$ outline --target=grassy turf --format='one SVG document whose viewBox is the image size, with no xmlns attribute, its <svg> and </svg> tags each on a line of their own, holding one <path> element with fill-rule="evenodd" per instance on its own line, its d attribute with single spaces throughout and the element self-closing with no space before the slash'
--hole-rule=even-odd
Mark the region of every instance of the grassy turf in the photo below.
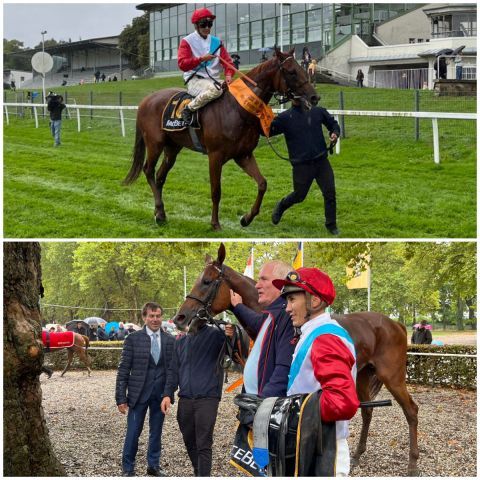
<svg viewBox="0 0 480 480">
<path fill-rule="evenodd" d="M 36 130 L 27 112 L 25 119 L 11 118 L 10 126 L 4 126 L 4 235 L 8 238 L 188 238 L 221 237 L 229 238 L 290 237 L 320 238 L 329 236 L 323 225 L 323 198 L 314 184 L 305 202 L 288 210 L 277 227 L 270 223 L 270 214 L 277 200 L 291 190 L 291 166 L 277 158 L 263 140 L 255 153 L 261 170 L 269 182 L 261 213 L 248 228 L 241 228 L 239 218 L 250 209 L 256 194 L 255 183 L 230 161 L 223 170 L 220 218 L 223 228 L 222 232 L 213 232 L 209 225 L 211 208 L 207 157 L 183 150 L 163 189 L 168 222 L 160 228 L 153 222 L 153 196 L 143 176 L 131 187 L 122 187 L 121 182 L 129 168 L 133 141 L 134 121 L 127 122 L 127 137 L 121 138 L 118 121 L 88 116 L 82 118 L 82 132 L 77 133 L 75 120 L 63 121 L 62 146 L 54 150 L 45 119 Z M 433 164 L 430 123 L 422 120 L 420 141 L 414 141 L 414 121 L 410 119 L 350 118 L 345 119 L 347 136 L 341 143 L 341 154 L 331 157 L 337 184 L 338 222 L 344 238 L 473 238 L 476 231 L 476 159 L 474 122 L 440 122 L 441 165 Z M 111 84 L 89 85 L 95 104 L 118 104 L 120 86 L 123 104 L 136 104 L 145 94 L 166 86 L 181 85 L 181 78 L 169 78 Z M 348 89 L 342 87 L 346 108 L 361 109 L 411 110 L 413 93 L 407 92 Z M 472 111 L 475 103 L 464 98 L 455 101 L 438 99 L 436 106 L 439 111 Z M 321 85 L 323 104 L 330 108 L 338 108 L 339 87 Z M 69 88 L 68 95 L 79 104 L 90 102 L 86 86 Z M 430 107 L 435 98 L 423 91 L 421 101 Z M 286 152 L 283 140 L 275 140 L 279 149 Z M 104 116 L 115 116 L 105 111 Z"/>
</svg>

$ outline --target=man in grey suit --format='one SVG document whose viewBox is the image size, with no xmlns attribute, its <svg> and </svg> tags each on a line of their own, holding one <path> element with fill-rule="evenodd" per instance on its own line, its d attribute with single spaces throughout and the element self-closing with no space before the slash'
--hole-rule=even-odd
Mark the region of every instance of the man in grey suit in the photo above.
<svg viewBox="0 0 480 480">
<path fill-rule="evenodd" d="M 135 459 L 138 448 L 138 442 L 143 426 L 147 409 L 149 410 L 149 438 L 147 458 L 147 475 L 158 476 L 165 476 L 160 468 L 161 438 L 164 416 L 160 408 L 164 393 L 165 386 L 174 348 L 175 338 L 162 330 L 162 309 L 160 305 L 150 301 L 144 305 L 142 311 L 142 317 L 145 324 L 144 328 L 127 336 L 125 340 L 116 380 L 116 402 L 119 410 L 123 415 L 128 412 L 127 423 L 127 429 L 122 458 L 122 464 L 124 476 L 135 476 Z"/>
</svg>

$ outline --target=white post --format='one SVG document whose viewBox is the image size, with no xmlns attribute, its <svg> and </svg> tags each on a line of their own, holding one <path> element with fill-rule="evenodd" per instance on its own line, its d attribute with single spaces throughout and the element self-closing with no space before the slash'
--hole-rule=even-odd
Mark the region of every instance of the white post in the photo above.
<svg viewBox="0 0 480 480">
<path fill-rule="evenodd" d="M 370 311 L 371 309 L 371 268 L 369 265 L 367 272 L 367 280 L 368 284 L 367 291 L 367 311 Z"/>
<path fill-rule="evenodd" d="M 5 106 L 5 112 L 6 120 L 6 124 L 9 125 L 9 119 L 8 108 L 6 104 Z"/>
<path fill-rule="evenodd" d="M 335 152 L 336 154 L 340 154 L 340 137 L 338 137 L 337 142 L 335 148 Z M 338 115 L 335 115 L 334 117 L 338 124 L 338 119 L 339 119 Z"/>
<path fill-rule="evenodd" d="M 433 133 L 433 140 L 434 156 L 434 160 L 435 164 L 440 164 L 439 140 L 438 127 L 438 119 L 433 117 L 432 121 Z"/>
<path fill-rule="evenodd" d="M 35 128 L 38 128 L 38 117 L 37 110 L 36 106 L 33 106 L 35 122 Z"/>
<path fill-rule="evenodd" d="M 122 136 L 125 137 L 125 130 L 124 117 L 123 110 L 124 109 L 120 108 L 120 112 L 121 126 Z"/>
<path fill-rule="evenodd" d="M 283 5 L 284 4 L 280 3 L 280 47 L 279 47 L 282 52 L 283 50 Z"/>
<path fill-rule="evenodd" d="M 187 296 L 187 292 L 186 279 L 186 266 L 184 266 L 184 273 L 183 277 L 184 283 L 184 298 L 188 297 Z"/>
<path fill-rule="evenodd" d="M 43 103 L 46 104 L 46 100 L 45 83 L 45 74 L 43 71 L 42 76 L 42 85 L 43 99 Z M 44 36 L 47 32 L 48 31 L 43 31 L 41 32 L 42 38 L 42 53 L 44 54 Z M 44 109 L 43 114 L 45 118 L 46 113 L 45 106 Z M 44 56 L 42 58 L 42 62 L 46 61 L 45 60 Z"/>
<path fill-rule="evenodd" d="M 80 132 L 81 130 L 81 125 L 80 112 L 80 108 L 78 108 L 76 109 L 77 113 L 77 131 Z"/>
</svg>

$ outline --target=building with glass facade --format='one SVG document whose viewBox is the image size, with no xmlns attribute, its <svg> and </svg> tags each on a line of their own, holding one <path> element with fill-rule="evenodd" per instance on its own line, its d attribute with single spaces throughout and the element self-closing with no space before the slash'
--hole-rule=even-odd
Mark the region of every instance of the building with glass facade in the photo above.
<svg viewBox="0 0 480 480">
<path fill-rule="evenodd" d="M 266 3 L 218 4 L 191 3 L 187 4 L 138 4 L 137 9 L 148 11 L 150 18 L 150 49 L 151 65 L 156 72 L 177 71 L 177 52 L 179 43 L 182 38 L 194 30 L 190 20 L 193 10 L 203 7 L 209 8 L 217 16 L 211 33 L 221 38 L 230 54 L 237 53 L 241 59 L 241 65 L 258 64 L 262 55 L 260 49 L 271 48 L 275 45 L 283 46 L 283 51 L 295 46 L 296 56 L 300 56 L 304 46 L 307 45 L 313 57 L 320 58 L 352 34 L 358 35 L 369 45 L 376 45 L 373 34 L 375 25 L 426 4 L 398 3 L 340 4 L 312 3 L 295 3 L 287 4 Z"/>
</svg>

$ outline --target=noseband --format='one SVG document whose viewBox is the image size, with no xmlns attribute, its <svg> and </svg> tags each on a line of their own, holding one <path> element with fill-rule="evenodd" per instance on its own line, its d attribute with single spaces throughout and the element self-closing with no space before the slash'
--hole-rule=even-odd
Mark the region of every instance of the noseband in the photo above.
<svg viewBox="0 0 480 480">
<path fill-rule="evenodd" d="M 208 291 L 205 300 L 189 293 L 186 297 L 196 301 L 200 303 L 201 307 L 196 311 L 195 315 L 191 319 L 190 324 L 195 318 L 206 321 L 206 322 L 217 326 L 220 324 L 226 322 L 215 320 L 213 315 L 211 309 L 212 304 L 218 292 L 220 285 L 223 280 L 224 276 L 224 269 L 223 264 L 220 269 L 214 265 L 211 265 L 219 272 L 219 276 L 213 282 L 210 287 Z"/>
</svg>

